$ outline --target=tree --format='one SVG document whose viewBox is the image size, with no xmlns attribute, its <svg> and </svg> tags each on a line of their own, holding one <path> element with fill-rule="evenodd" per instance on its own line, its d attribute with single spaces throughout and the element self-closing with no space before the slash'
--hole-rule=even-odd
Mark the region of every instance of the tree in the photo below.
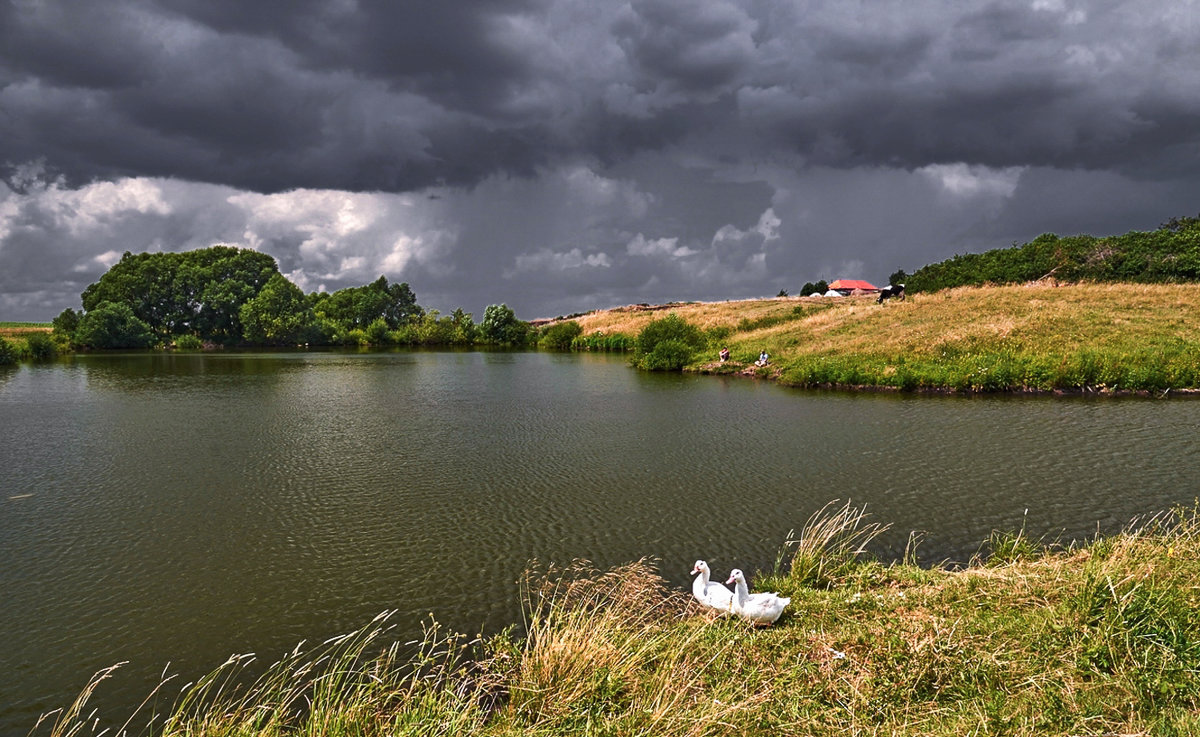
<svg viewBox="0 0 1200 737">
<path fill-rule="evenodd" d="M 189 317 L 186 303 L 178 299 L 174 283 L 176 272 L 184 259 L 179 253 L 146 253 L 134 254 L 127 251 L 97 282 L 88 286 L 81 295 L 84 313 L 94 311 L 104 302 L 127 305 L 138 319 L 148 326 L 159 338 L 165 338 L 175 333 L 179 324 Z"/>
<path fill-rule="evenodd" d="M 80 319 L 80 313 L 68 307 L 56 317 L 52 321 L 53 332 L 70 338 L 75 332 L 78 327 Z"/>
<path fill-rule="evenodd" d="M 269 255 L 248 249 L 240 249 L 223 246 L 185 253 L 197 266 L 202 277 L 203 286 L 199 294 L 199 307 L 195 315 L 194 330 L 200 337 L 222 343 L 233 343 L 241 340 L 244 334 L 240 316 L 241 307 L 260 292 L 279 272 L 274 258 Z"/>
<path fill-rule="evenodd" d="M 478 334 L 478 329 L 472 319 L 472 313 L 466 313 L 462 308 L 456 308 L 450 317 L 453 328 L 450 341 L 454 344 L 470 344 L 474 342 Z"/>
<path fill-rule="evenodd" d="M 893 273 L 889 278 L 888 284 L 893 285 L 898 285 L 905 284 L 908 280 L 908 276 L 905 271 L 902 269 Z"/>
<path fill-rule="evenodd" d="M 155 341 L 154 334 L 146 323 L 135 315 L 133 310 L 129 305 L 122 303 L 102 302 L 93 309 L 86 312 L 80 320 L 75 336 L 75 343 L 80 346 L 94 348 L 144 348 L 153 345 Z"/>
<path fill-rule="evenodd" d="M 810 295 L 816 292 L 816 288 L 814 284 L 810 282 L 806 282 L 801 289 L 800 296 L 805 297 Z"/>
<path fill-rule="evenodd" d="M 822 295 L 826 293 L 829 289 L 828 283 L 824 280 L 820 280 L 814 284 L 814 293 Z"/>
<path fill-rule="evenodd" d="M 479 327 L 479 335 L 487 342 L 504 345 L 522 345 L 526 342 L 529 325 L 516 318 L 514 313 L 506 304 L 496 305 L 492 304 L 485 309 L 483 320 Z"/>
<path fill-rule="evenodd" d="M 88 286 L 81 295 L 84 310 L 90 312 L 105 302 L 128 305 L 135 316 L 149 327 L 159 340 L 164 341 L 175 335 L 193 333 L 204 339 L 227 343 L 241 340 L 240 307 L 255 296 L 278 271 L 274 257 L 256 251 L 226 246 L 213 247 L 178 253 L 149 253 L 133 254 L 128 252 L 95 283 Z"/>
<path fill-rule="evenodd" d="M 247 301 L 240 309 L 239 316 L 245 340 L 252 343 L 274 345 L 291 345 L 304 342 L 305 334 L 312 322 L 312 312 L 302 291 L 281 274 L 276 273 L 256 296 Z"/>
<path fill-rule="evenodd" d="M 315 306 L 317 314 L 333 320 L 344 329 L 365 328 L 381 317 L 389 329 L 395 330 L 406 324 L 418 320 L 425 312 L 416 302 L 416 298 L 407 283 L 389 284 L 385 276 L 381 276 L 374 282 L 365 286 L 344 288 L 316 301 Z"/>
</svg>

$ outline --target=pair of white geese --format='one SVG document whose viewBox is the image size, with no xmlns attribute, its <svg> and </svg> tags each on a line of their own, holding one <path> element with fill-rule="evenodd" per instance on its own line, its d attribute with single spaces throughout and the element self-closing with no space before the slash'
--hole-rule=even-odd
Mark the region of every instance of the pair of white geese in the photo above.
<svg viewBox="0 0 1200 737">
<path fill-rule="evenodd" d="M 776 621 L 790 601 L 789 597 L 781 597 L 774 593 L 760 593 L 750 594 L 744 575 L 740 569 L 733 569 L 726 584 L 735 584 L 735 590 L 731 591 L 719 583 L 710 581 L 711 573 L 709 566 L 704 560 L 697 560 L 692 571 L 692 575 L 699 574 L 693 581 L 692 591 L 694 596 L 702 605 L 724 613 L 733 613 L 757 625 L 769 625 Z"/>
</svg>

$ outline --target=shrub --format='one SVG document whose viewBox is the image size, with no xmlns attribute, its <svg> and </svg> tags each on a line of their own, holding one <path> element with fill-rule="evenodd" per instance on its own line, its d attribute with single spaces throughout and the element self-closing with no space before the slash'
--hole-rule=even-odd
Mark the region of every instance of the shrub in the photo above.
<svg viewBox="0 0 1200 737">
<path fill-rule="evenodd" d="M 183 350 L 199 350 L 203 348 L 203 343 L 199 337 L 193 334 L 185 334 L 176 337 L 174 342 L 176 349 Z"/>
<path fill-rule="evenodd" d="M 46 360 L 54 357 L 57 353 L 57 346 L 49 335 L 45 333 L 38 332 L 34 333 L 29 333 L 25 335 L 28 351 L 31 358 L 35 360 Z"/>
<path fill-rule="evenodd" d="M 19 356 L 14 344 L 0 336 L 0 366 L 17 364 Z"/>
<path fill-rule="evenodd" d="M 575 339 L 582 334 L 582 327 L 576 321 L 571 320 L 556 323 L 546 327 L 542 332 L 539 338 L 539 345 L 556 350 L 568 350 L 572 348 Z"/>
<path fill-rule="evenodd" d="M 694 351 L 703 350 L 707 345 L 707 340 L 700 329 L 680 318 L 677 314 L 672 312 L 664 318 L 653 320 L 645 326 L 637 336 L 635 347 L 639 355 L 646 355 L 651 354 L 659 343 L 665 341 L 675 341 L 687 345 Z"/>
<path fill-rule="evenodd" d="M 369 324 L 365 330 L 366 342 L 375 345 L 381 345 L 389 342 L 389 329 L 386 321 L 382 317 L 376 319 Z"/>
<path fill-rule="evenodd" d="M 656 344 L 653 350 L 639 359 L 638 366 L 643 369 L 653 371 L 678 371 L 691 362 L 695 352 L 689 344 L 676 340 L 663 340 Z"/>
<path fill-rule="evenodd" d="M 82 346 L 101 349 L 114 348 L 145 348 L 154 344 L 154 337 L 149 326 L 135 315 L 131 307 L 124 303 L 102 302 L 81 318 L 75 336 L 76 343 Z"/>
</svg>

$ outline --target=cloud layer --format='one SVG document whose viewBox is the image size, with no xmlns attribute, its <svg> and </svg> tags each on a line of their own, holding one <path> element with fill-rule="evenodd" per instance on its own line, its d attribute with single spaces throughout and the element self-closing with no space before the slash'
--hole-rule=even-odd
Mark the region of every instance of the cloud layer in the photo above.
<svg viewBox="0 0 1200 737">
<path fill-rule="evenodd" d="M 774 0 L 497 0 L 466 2 L 132 0 L 95 4 L 16 0 L 0 7 L 0 257 L 0 319 L 44 319 L 78 302 L 78 292 L 125 250 L 181 250 L 223 242 L 266 250 L 306 290 L 362 284 L 382 274 L 411 284 L 423 305 L 474 310 L 503 300 L 527 318 L 627 302 L 764 295 L 822 278 L 883 278 L 959 252 L 1003 246 L 1045 232 L 1123 232 L 1200 210 L 1200 10 L 1194 1 L 778 3 Z"/>
</svg>

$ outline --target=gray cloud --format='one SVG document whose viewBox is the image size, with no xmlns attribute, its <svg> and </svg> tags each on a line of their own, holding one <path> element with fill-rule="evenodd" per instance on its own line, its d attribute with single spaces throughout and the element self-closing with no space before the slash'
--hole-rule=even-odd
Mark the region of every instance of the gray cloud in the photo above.
<svg viewBox="0 0 1200 737">
<path fill-rule="evenodd" d="M 78 291 L 104 271 L 105 254 L 233 243 L 269 251 L 304 289 L 337 288 L 387 274 L 448 309 L 505 301 L 527 317 L 634 301 L 763 295 L 825 277 L 879 278 L 960 252 L 1007 245 L 1047 231 L 1122 232 L 1200 210 L 1200 33 L 1191 3 L 1051 0 L 1018 3 L 891 0 L 872 4 L 754 0 L 490 0 L 483 2 L 120 0 L 102 4 L 17 0 L 0 5 L 0 259 L 0 314 L 47 316 L 76 303 Z M 762 218 L 777 219 L 773 238 L 762 236 Z"/>
</svg>

